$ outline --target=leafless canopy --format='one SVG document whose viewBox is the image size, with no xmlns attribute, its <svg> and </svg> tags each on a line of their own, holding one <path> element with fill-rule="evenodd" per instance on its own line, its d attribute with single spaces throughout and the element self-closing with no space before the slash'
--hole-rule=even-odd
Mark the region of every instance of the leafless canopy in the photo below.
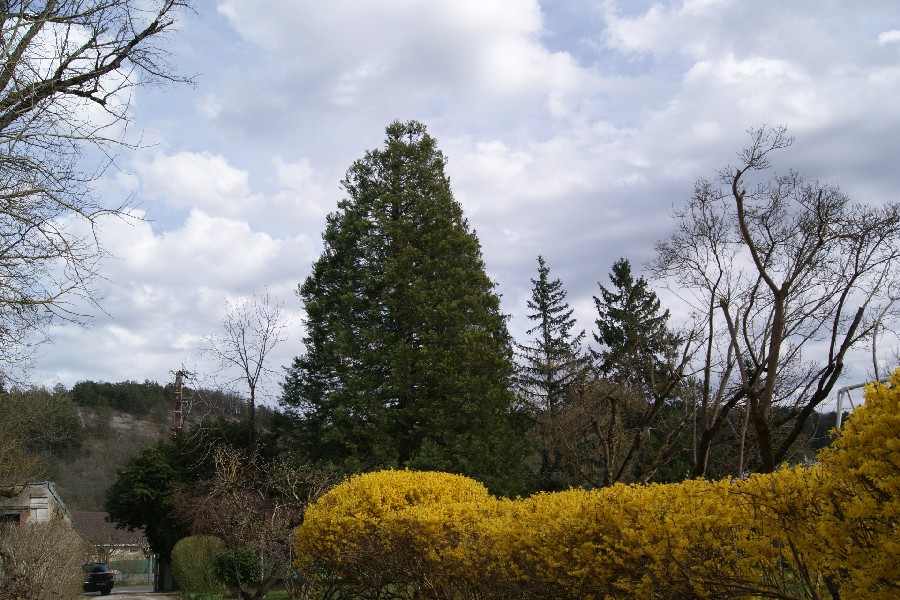
<svg viewBox="0 0 900 600">
<path fill-rule="evenodd" d="M 783 127 L 750 130 L 751 143 L 738 154 L 738 164 L 725 167 L 714 181 L 699 180 L 689 204 L 677 213 L 676 232 L 657 245 L 658 255 L 653 267 L 656 275 L 665 277 L 687 293 L 706 332 L 706 357 L 698 366 L 703 375 L 703 392 L 698 414 L 700 455 L 710 450 L 705 444 L 724 423 L 724 414 L 743 403 L 759 452 L 760 469 L 771 470 L 784 460 L 810 414 L 831 394 L 851 350 L 871 343 L 879 327 L 888 327 L 900 269 L 900 204 L 873 206 L 853 203 L 837 186 L 814 181 L 792 171 L 767 177 L 762 174 L 770 169 L 772 155 L 793 143 Z"/>
<path fill-rule="evenodd" d="M 302 523 L 306 507 L 329 489 L 335 483 L 332 475 L 322 470 L 306 465 L 292 465 L 282 460 L 265 462 L 227 447 L 215 449 L 215 475 L 196 489 L 203 490 L 198 494 L 187 494 L 185 500 L 179 504 L 187 520 L 192 521 L 192 531 L 196 534 L 214 535 L 221 538 L 229 548 L 247 548 L 260 558 L 264 566 L 261 581 L 240 582 L 240 596 L 247 600 L 259 600 L 265 597 L 267 591 L 289 571 L 293 557 L 293 530 Z M 304 582 L 286 577 L 285 585 L 296 585 Z"/>
<path fill-rule="evenodd" d="M 166 80 L 177 80 L 158 42 L 174 24 L 178 9 L 186 4 L 186 0 L 0 0 L 0 348 L 0 370 L 26 357 L 30 339 L 55 317 L 79 319 L 72 297 L 92 298 L 90 285 L 102 253 L 97 240 L 97 225 L 103 216 L 126 214 L 125 200 L 107 204 L 95 197 L 91 185 L 113 161 L 117 151 L 124 145 L 131 87 Z"/>
<path fill-rule="evenodd" d="M 283 312 L 283 305 L 268 293 L 238 299 L 228 303 L 228 309 L 221 323 L 221 333 L 207 338 L 207 350 L 219 363 L 221 376 L 225 378 L 227 386 L 242 385 L 248 394 L 249 419 L 255 439 L 255 412 L 260 384 L 274 372 L 266 362 L 273 349 L 286 338 L 288 323 Z"/>
</svg>

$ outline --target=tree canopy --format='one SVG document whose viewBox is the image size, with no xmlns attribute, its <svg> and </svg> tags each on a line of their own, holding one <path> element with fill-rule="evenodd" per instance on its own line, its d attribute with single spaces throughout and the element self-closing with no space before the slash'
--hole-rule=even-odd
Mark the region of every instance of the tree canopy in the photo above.
<svg viewBox="0 0 900 600">
<path fill-rule="evenodd" d="M 446 159 L 421 123 L 396 121 L 388 126 L 384 148 L 370 151 L 350 167 L 342 184 L 348 195 L 327 219 L 323 253 L 298 291 L 307 312 L 305 353 L 294 360 L 284 384 L 283 404 L 296 415 L 299 444 L 312 460 L 323 460 L 349 472 L 389 467 L 427 468 L 469 474 L 499 491 L 514 491 L 521 444 L 515 431 L 510 387 L 513 370 L 511 342 L 493 283 L 486 274 L 479 244 L 451 190 L 445 167 Z"/>
<path fill-rule="evenodd" d="M 121 528 L 143 528 L 151 548 L 167 561 L 175 544 L 189 533 L 190 521 L 177 506 L 193 495 L 192 486 L 212 477 L 215 469 L 214 456 L 216 448 L 224 447 L 242 450 L 251 447 L 251 434 L 247 422 L 224 419 L 210 419 L 189 429 L 176 431 L 172 438 L 144 448 L 118 471 L 116 480 L 107 491 L 105 507 L 111 521 Z M 258 455 L 264 458 L 272 456 L 271 440 L 265 439 L 260 445 Z"/>
</svg>

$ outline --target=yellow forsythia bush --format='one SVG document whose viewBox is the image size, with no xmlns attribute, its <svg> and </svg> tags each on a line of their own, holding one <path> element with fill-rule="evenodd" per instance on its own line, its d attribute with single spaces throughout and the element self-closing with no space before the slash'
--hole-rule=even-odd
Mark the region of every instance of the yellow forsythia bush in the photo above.
<svg viewBox="0 0 900 600">
<path fill-rule="evenodd" d="M 468 539 L 467 524 L 475 527 L 477 511 L 468 511 L 467 506 L 494 502 L 483 485 L 463 476 L 435 472 L 381 471 L 352 477 L 332 489 L 306 510 L 303 524 L 296 532 L 296 567 L 312 575 L 324 588 L 336 583 L 364 598 L 370 590 L 399 586 L 409 579 L 432 578 L 435 585 L 452 586 L 455 582 L 447 581 L 454 568 L 441 569 L 439 579 L 432 569 L 449 561 L 452 540 Z"/>
<path fill-rule="evenodd" d="M 835 442 L 819 454 L 823 476 L 820 493 L 823 502 L 823 518 L 816 522 L 815 548 L 819 551 L 823 562 L 833 567 L 835 580 L 847 582 L 841 588 L 841 598 L 900 598 L 900 368 L 886 384 L 873 384 L 866 388 L 865 403 L 854 411 Z"/>
<path fill-rule="evenodd" d="M 677 484 L 617 485 L 602 489 L 544 493 L 516 501 L 492 498 L 481 484 L 459 475 L 390 471 L 354 476 L 335 488 L 308 509 L 304 523 L 296 532 L 297 567 L 315 575 L 322 590 L 364 598 L 827 598 L 900 598 L 900 369 L 887 384 L 868 387 L 865 404 L 852 414 L 836 442 L 820 454 L 820 463 L 811 467 L 794 467 L 737 481 L 692 480 Z"/>
</svg>

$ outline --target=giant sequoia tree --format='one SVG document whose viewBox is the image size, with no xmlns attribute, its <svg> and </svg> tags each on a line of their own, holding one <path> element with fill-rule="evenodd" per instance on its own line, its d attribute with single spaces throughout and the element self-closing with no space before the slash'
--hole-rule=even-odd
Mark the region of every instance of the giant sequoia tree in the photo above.
<svg viewBox="0 0 900 600">
<path fill-rule="evenodd" d="M 510 386 L 513 369 L 511 342 L 492 281 L 486 275 L 479 244 L 452 193 L 444 169 L 446 160 L 422 124 L 395 122 L 388 126 L 385 148 L 371 151 L 351 166 L 342 184 L 348 195 L 328 218 L 323 253 L 298 291 L 307 312 L 305 353 L 294 360 L 284 384 L 283 404 L 297 416 L 297 442 L 311 459 L 325 461 L 345 471 L 404 466 L 460 472 L 477 478 L 499 491 L 514 492 L 521 446 L 514 431 Z"/>
</svg>

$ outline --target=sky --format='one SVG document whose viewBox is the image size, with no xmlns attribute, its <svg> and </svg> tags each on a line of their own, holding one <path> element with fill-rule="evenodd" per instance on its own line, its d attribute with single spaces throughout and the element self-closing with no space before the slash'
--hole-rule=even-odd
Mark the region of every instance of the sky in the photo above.
<svg viewBox="0 0 900 600">
<path fill-rule="evenodd" d="M 840 186 L 852 199 L 873 204 L 900 200 L 900 7 L 895 0 L 667 0 L 652 3 L 639 0 L 279 0 L 205 0 L 183 16 L 165 44 L 179 73 L 194 77 L 194 85 L 137 88 L 131 100 L 131 131 L 140 133 L 141 149 L 123 152 L 96 187 L 108 205 L 131 198 L 141 219 L 104 221 L 99 238 L 108 253 L 97 289 L 101 304 L 87 327 L 60 323 L 49 332 L 53 342 L 40 349 L 29 377 L 40 384 L 135 380 L 170 381 L 182 366 L 209 382 L 216 368 L 203 350 L 205 337 L 218 333 L 228 302 L 265 291 L 284 305 L 289 336 L 272 354 L 269 365 L 277 373 L 303 350 L 303 307 L 295 292 L 321 251 L 325 219 L 344 195 L 339 183 L 352 162 L 383 143 L 385 127 L 394 119 L 423 121 L 447 158 L 451 187 L 481 243 L 488 273 L 496 282 L 513 337 L 522 341 L 528 325 L 526 304 L 540 254 L 566 289 L 580 327 L 591 333 L 595 316 L 593 301 L 616 259 L 627 257 L 639 274 L 654 254 L 654 243 L 673 231 L 672 211 L 689 199 L 695 179 L 714 176 L 749 139 L 748 128 L 784 124 L 797 141 L 775 157 L 776 167 Z M 862 359 L 849 368 L 843 384 L 854 384 L 867 373 Z M 266 387 L 269 402 L 278 395 L 278 375 Z"/>
</svg>

